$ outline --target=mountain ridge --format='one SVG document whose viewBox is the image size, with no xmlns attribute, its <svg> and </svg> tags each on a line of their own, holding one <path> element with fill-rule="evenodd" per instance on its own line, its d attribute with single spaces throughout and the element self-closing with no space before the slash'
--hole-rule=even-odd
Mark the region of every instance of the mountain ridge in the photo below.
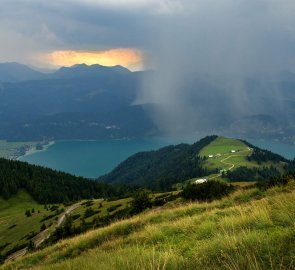
<svg viewBox="0 0 295 270">
<path fill-rule="evenodd" d="M 47 73 L 40 71 L 36 68 L 28 66 L 27 65 L 15 62 L 5 62 L 0 64 L 0 82 L 22 82 L 34 80 L 38 80 L 59 79 L 65 78 L 86 77 L 109 76 L 113 73 L 118 74 L 116 75 L 132 73 L 130 70 L 120 65 L 110 66 L 105 66 L 97 64 L 88 65 L 86 64 L 76 64 L 72 66 L 64 66 L 52 71 Z"/>
</svg>

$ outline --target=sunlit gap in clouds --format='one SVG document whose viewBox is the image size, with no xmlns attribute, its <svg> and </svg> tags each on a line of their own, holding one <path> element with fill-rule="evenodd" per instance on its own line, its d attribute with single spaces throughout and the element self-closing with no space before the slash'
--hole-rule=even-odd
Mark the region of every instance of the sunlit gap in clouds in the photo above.
<svg viewBox="0 0 295 270">
<path fill-rule="evenodd" d="M 105 66 L 111 66 L 120 65 L 125 67 L 132 71 L 144 70 L 144 53 L 137 49 L 125 49 L 120 48 L 116 49 L 105 50 L 95 51 L 75 51 L 73 50 L 55 51 L 47 54 L 42 57 L 44 61 L 53 66 L 72 66 L 76 64 L 85 64 L 89 65 L 98 64 Z"/>
</svg>

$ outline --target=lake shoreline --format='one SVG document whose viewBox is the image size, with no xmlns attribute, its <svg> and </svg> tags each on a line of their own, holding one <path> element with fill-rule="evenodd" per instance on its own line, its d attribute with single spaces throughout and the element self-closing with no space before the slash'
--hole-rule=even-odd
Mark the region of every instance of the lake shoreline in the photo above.
<svg viewBox="0 0 295 270">
<path fill-rule="evenodd" d="M 55 141 L 54 147 L 48 147 L 42 151 L 31 151 L 27 153 L 27 155 L 20 157 L 19 160 L 32 164 L 42 166 L 61 171 L 88 178 L 96 178 L 109 172 L 127 158 L 136 153 L 146 151 L 156 150 L 170 144 L 154 139 L 129 139 L 127 140 L 83 140 Z"/>
<path fill-rule="evenodd" d="M 88 178 L 96 178 L 110 172 L 123 161 L 130 157 L 130 156 L 139 152 L 158 150 L 163 147 L 177 143 L 171 141 L 171 138 L 165 139 L 167 138 L 147 139 L 112 140 L 67 140 L 51 142 L 41 150 L 31 149 L 24 155 L 18 158 L 18 160 L 45 167 L 61 171 Z M 295 158 L 295 146 L 290 144 L 282 144 L 277 142 L 265 140 L 258 140 L 253 143 L 253 139 L 248 139 L 249 142 L 261 148 L 269 150 L 275 153 L 281 154 L 283 153 L 286 158 L 291 159 Z"/>
<path fill-rule="evenodd" d="M 42 143 L 42 149 L 37 149 L 37 145 L 36 145 L 25 151 L 25 154 L 21 155 L 20 155 L 15 159 L 20 161 L 21 158 L 26 157 L 32 155 L 36 153 L 43 152 L 47 150 L 48 150 L 48 148 L 52 146 L 57 142 L 53 141 L 51 141 L 48 143 L 43 145 Z"/>
</svg>

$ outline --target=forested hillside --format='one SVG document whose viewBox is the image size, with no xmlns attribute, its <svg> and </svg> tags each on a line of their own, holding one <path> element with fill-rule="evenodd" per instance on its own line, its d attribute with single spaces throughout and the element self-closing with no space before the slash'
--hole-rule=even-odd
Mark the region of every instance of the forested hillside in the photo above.
<svg viewBox="0 0 295 270">
<path fill-rule="evenodd" d="M 129 190 L 125 187 L 121 186 L 113 186 L 104 183 L 100 183 L 80 177 L 78 177 L 65 173 L 56 171 L 38 166 L 30 165 L 26 163 L 17 161 L 12 161 L 4 159 L 0 159 L 0 196 L 6 199 L 17 193 L 19 189 L 26 189 L 36 201 L 40 203 L 59 203 L 84 199 L 105 197 L 122 195 Z"/>
<path fill-rule="evenodd" d="M 170 190 L 173 184 L 196 177 L 202 176 L 210 174 L 210 171 L 202 167 L 202 158 L 198 156 L 199 151 L 204 147 L 217 138 L 217 136 L 209 136 L 191 145 L 187 144 L 181 144 L 173 146 L 168 146 L 155 151 L 143 152 L 135 154 L 120 164 L 110 173 L 99 178 L 100 182 L 113 183 L 121 183 L 133 185 L 139 185 L 157 190 Z"/>
<path fill-rule="evenodd" d="M 258 147 L 255 146 L 246 141 L 243 141 L 244 143 L 253 149 L 253 151 L 251 155 L 248 158 L 249 161 L 255 161 L 259 164 L 261 164 L 263 162 L 267 162 L 269 161 L 277 163 L 280 162 L 289 162 L 287 159 L 278 154 L 272 152 L 268 150 L 263 149 L 263 150 Z"/>
</svg>

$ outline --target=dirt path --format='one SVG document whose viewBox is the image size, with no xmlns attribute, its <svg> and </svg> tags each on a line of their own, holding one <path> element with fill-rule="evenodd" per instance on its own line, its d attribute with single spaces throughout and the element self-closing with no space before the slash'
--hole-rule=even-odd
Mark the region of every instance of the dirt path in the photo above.
<svg viewBox="0 0 295 270">
<path fill-rule="evenodd" d="M 26 248 L 19 250 L 9 256 L 5 261 L 6 262 L 17 259 L 18 258 L 24 256 L 27 252 L 27 248 Z"/>
<path fill-rule="evenodd" d="M 235 164 L 234 163 L 226 162 L 225 161 L 233 157 L 244 157 L 249 155 L 244 154 L 242 155 L 238 154 L 234 154 L 229 156 L 228 156 L 220 161 L 220 163 L 230 166 L 227 170 L 232 170 L 235 166 Z M 221 173 L 217 175 L 209 178 L 210 180 L 220 177 L 222 174 Z M 249 152 L 252 150 L 252 149 L 248 147 L 247 146 L 247 150 L 241 151 L 238 153 Z"/>
<path fill-rule="evenodd" d="M 59 217 L 56 227 L 60 227 L 65 221 L 66 220 L 66 216 L 71 214 L 74 210 L 80 206 L 80 203 L 77 203 L 71 206 Z"/>
<path fill-rule="evenodd" d="M 42 231 L 37 235 L 36 235 L 34 239 L 34 243 L 37 249 L 43 242 L 44 242 L 47 237 L 46 232 L 47 234 L 48 229 L 44 229 L 46 230 Z"/>
</svg>

